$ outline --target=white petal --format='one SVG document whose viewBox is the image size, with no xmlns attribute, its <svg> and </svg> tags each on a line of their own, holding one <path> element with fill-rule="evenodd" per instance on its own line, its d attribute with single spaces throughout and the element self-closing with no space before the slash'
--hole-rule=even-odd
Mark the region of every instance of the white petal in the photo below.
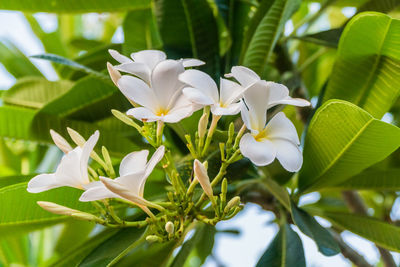
<svg viewBox="0 0 400 267">
<path fill-rule="evenodd" d="M 183 87 L 183 83 L 178 80 L 178 77 L 184 70 L 182 63 L 174 60 L 166 60 L 159 63 L 154 69 L 152 73 L 151 80 L 152 87 L 159 103 L 161 107 L 166 108 L 170 105 L 171 100 L 175 99 L 177 91 L 181 92 Z"/>
<path fill-rule="evenodd" d="M 109 49 L 108 51 L 113 58 L 117 61 L 122 64 L 123 63 L 133 62 L 132 61 L 132 60 L 125 56 L 121 54 L 117 51 L 112 49 Z"/>
<path fill-rule="evenodd" d="M 60 187 L 65 186 L 65 184 L 57 180 L 55 174 L 41 174 L 34 177 L 30 180 L 28 184 L 27 191 L 31 193 L 38 193 L 49 190 L 51 189 Z"/>
<path fill-rule="evenodd" d="M 135 77 L 128 75 L 123 75 L 118 81 L 118 85 L 121 91 L 126 97 L 134 102 L 139 104 L 149 109 L 153 110 L 157 110 L 158 104 L 154 93 L 145 82 Z"/>
<path fill-rule="evenodd" d="M 78 199 L 83 202 L 100 200 L 110 198 L 120 198 L 120 197 L 109 190 L 104 186 L 104 184 L 99 181 L 89 183 L 90 187 L 81 195 L 82 196 Z"/>
<path fill-rule="evenodd" d="M 100 135 L 98 130 L 96 130 L 94 134 L 87 140 L 82 149 L 82 152 L 80 160 L 80 167 L 82 182 L 82 184 L 87 184 L 90 182 L 88 176 L 88 163 L 90 156 L 90 155 L 94 148 L 98 140 Z"/>
<path fill-rule="evenodd" d="M 185 106 L 183 107 L 176 107 L 169 111 L 167 115 L 163 116 L 162 120 L 167 123 L 176 123 L 185 118 L 190 117 L 193 113 L 195 111 L 194 106 Z"/>
<path fill-rule="evenodd" d="M 213 196 L 213 190 L 211 186 L 209 177 L 207 171 L 204 166 L 199 160 L 195 159 L 194 161 L 194 165 L 193 169 L 195 177 L 199 182 L 205 193 L 209 198 L 212 198 Z"/>
<path fill-rule="evenodd" d="M 279 104 L 283 104 L 297 106 L 301 107 L 308 106 L 311 104 L 310 102 L 304 99 L 298 98 L 292 98 L 289 96 L 286 98 L 278 101 L 272 102 L 270 102 L 268 106 L 269 108 Z"/>
<path fill-rule="evenodd" d="M 236 101 L 240 98 L 241 98 L 245 90 L 245 88 L 244 88 L 235 82 L 225 79 L 221 78 L 220 81 L 220 102 L 226 105 L 228 105 Z"/>
<path fill-rule="evenodd" d="M 115 179 L 113 181 L 117 182 L 127 190 L 139 196 L 143 196 L 139 193 L 141 193 L 141 185 L 145 183 L 146 177 L 144 177 L 144 171 L 140 171 L 142 172 L 135 173 L 131 173 L 125 176 L 122 176 Z"/>
<path fill-rule="evenodd" d="M 272 163 L 276 155 L 276 151 L 275 147 L 271 141 L 265 140 L 261 142 L 257 142 L 251 134 L 247 133 L 241 138 L 240 143 L 240 150 L 243 156 L 250 159 L 255 165 L 260 166 L 264 166 Z"/>
<path fill-rule="evenodd" d="M 165 151 L 165 147 L 164 146 L 160 146 L 154 153 L 148 162 L 145 168 L 145 174 L 143 174 L 147 177 L 149 176 L 157 164 L 161 161 L 164 156 Z"/>
<path fill-rule="evenodd" d="M 260 80 L 260 77 L 252 70 L 246 67 L 240 66 L 234 66 L 233 68 L 232 66 L 231 72 L 232 76 L 244 87 L 247 87 L 256 82 Z"/>
<path fill-rule="evenodd" d="M 118 70 L 116 70 L 112 64 L 108 62 L 107 63 L 107 69 L 111 78 L 111 79 L 116 86 L 118 87 L 118 81 L 121 77 L 121 75 Z"/>
<path fill-rule="evenodd" d="M 276 138 L 289 140 L 290 141 L 296 144 L 300 144 L 300 143 L 296 129 L 292 122 L 287 118 L 283 112 L 280 112 L 274 116 L 269 122 L 266 127 L 266 134 L 268 139 L 272 139 Z"/>
<path fill-rule="evenodd" d="M 204 92 L 195 88 L 189 87 L 187 87 L 183 89 L 183 94 L 191 101 L 197 104 L 204 105 L 210 105 L 214 103 L 213 99 L 203 93 Z"/>
<path fill-rule="evenodd" d="M 244 93 L 244 97 L 245 103 L 249 109 L 250 129 L 261 131 L 264 129 L 266 122 L 266 115 L 268 102 L 268 98 L 269 92 L 267 86 L 267 82 L 260 80 L 249 87 Z"/>
<path fill-rule="evenodd" d="M 187 67 L 193 67 L 200 66 L 205 64 L 206 63 L 200 60 L 191 58 L 186 58 L 188 59 L 182 59 L 183 66 L 186 68 Z"/>
<path fill-rule="evenodd" d="M 241 117 L 244 123 L 248 129 L 253 130 L 252 127 L 250 120 L 250 116 L 249 111 L 244 102 L 241 101 L 240 104 L 241 113 Z"/>
<path fill-rule="evenodd" d="M 126 113 L 127 115 L 132 116 L 137 119 L 143 121 L 148 122 L 152 122 L 156 121 L 161 120 L 161 118 L 160 116 L 156 116 L 152 111 L 144 107 L 137 107 L 139 108 L 135 108 L 129 109 Z"/>
<path fill-rule="evenodd" d="M 223 116 L 224 115 L 234 115 L 239 113 L 242 105 L 242 103 L 233 103 L 235 104 L 231 104 L 227 107 L 223 107 L 217 106 L 215 105 L 211 106 L 211 110 L 212 114 L 217 115 Z"/>
<path fill-rule="evenodd" d="M 147 205 L 147 201 L 133 192 L 126 188 L 125 186 L 118 182 L 108 178 L 100 177 L 101 182 L 111 191 L 116 194 L 122 198 L 129 200 L 136 204 L 145 206 Z"/>
<path fill-rule="evenodd" d="M 132 173 L 142 172 L 144 171 L 146 167 L 147 159 L 149 152 L 148 150 L 140 150 L 142 151 L 137 151 L 130 153 L 126 156 L 123 159 L 120 164 L 120 168 L 119 170 L 120 176 L 124 176 L 129 174 Z"/>
<path fill-rule="evenodd" d="M 156 65 L 160 62 L 166 59 L 166 55 L 163 51 L 155 50 L 143 50 L 143 51 L 132 53 L 131 56 L 135 62 L 143 63 L 147 65 L 150 70 L 153 70 Z"/>
<path fill-rule="evenodd" d="M 136 62 L 130 62 L 128 63 L 124 63 L 120 65 L 115 66 L 114 68 L 120 71 L 126 72 L 136 76 L 140 78 L 146 82 L 148 84 L 150 84 L 150 79 L 151 71 L 148 66 L 142 63 Z"/>
<path fill-rule="evenodd" d="M 190 69 L 191 70 L 186 70 L 183 74 L 179 75 L 179 79 L 183 82 L 194 88 L 195 88 L 201 91 L 210 98 L 215 102 L 213 103 L 218 103 L 219 101 L 218 88 L 216 84 L 212 78 L 207 74 L 203 72 L 198 70 Z"/>
<path fill-rule="evenodd" d="M 82 176 L 81 168 L 82 148 L 80 147 L 76 147 L 71 151 L 67 154 L 63 156 L 56 170 L 55 175 L 57 182 L 66 186 L 81 188 L 83 184 L 87 184 L 88 182 L 87 176 Z"/>
<path fill-rule="evenodd" d="M 299 171 L 302 165 L 303 159 L 302 154 L 298 146 L 295 144 L 289 141 L 281 139 L 274 139 L 272 141 L 277 150 L 277 154 L 276 156 L 279 161 L 283 167 L 287 170 L 291 172 L 294 172 Z"/>
</svg>

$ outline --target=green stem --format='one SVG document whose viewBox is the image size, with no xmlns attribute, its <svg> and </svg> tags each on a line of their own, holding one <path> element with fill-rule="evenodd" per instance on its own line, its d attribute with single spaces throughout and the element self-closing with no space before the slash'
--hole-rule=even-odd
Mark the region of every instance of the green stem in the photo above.
<svg viewBox="0 0 400 267">
<path fill-rule="evenodd" d="M 207 135 L 204 147 L 202 151 L 201 156 L 204 156 L 206 153 L 211 142 L 212 138 L 213 135 L 216 129 L 217 125 L 218 122 L 221 117 L 222 116 L 213 115 L 212 118 L 211 124 L 209 129 Z"/>
</svg>

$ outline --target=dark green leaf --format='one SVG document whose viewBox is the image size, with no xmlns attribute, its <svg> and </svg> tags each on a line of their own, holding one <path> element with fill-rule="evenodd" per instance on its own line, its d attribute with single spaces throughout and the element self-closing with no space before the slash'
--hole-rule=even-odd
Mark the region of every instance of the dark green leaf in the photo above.
<svg viewBox="0 0 400 267">
<path fill-rule="evenodd" d="M 302 41 L 314 43 L 320 45 L 332 47 L 336 48 L 338 46 L 339 40 L 343 31 L 343 28 L 335 28 L 337 29 L 332 29 L 312 34 L 310 34 L 298 37 L 293 37 Z"/>
<path fill-rule="evenodd" d="M 297 233 L 292 230 L 290 224 L 285 224 L 281 226 L 280 230 L 274 239 L 270 244 L 265 252 L 257 263 L 256 267 L 293 267 L 291 266 L 301 267 L 306 266 L 303 247 L 301 240 Z"/>
<path fill-rule="evenodd" d="M 314 217 L 313 217 L 303 210 L 299 208 L 291 201 L 291 209 L 292 217 L 295 223 L 303 233 L 313 239 L 316 243 L 320 252 L 326 256 L 332 256 L 340 253 L 340 249 L 338 245 L 330 233 L 317 222 Z"/>
</svg>

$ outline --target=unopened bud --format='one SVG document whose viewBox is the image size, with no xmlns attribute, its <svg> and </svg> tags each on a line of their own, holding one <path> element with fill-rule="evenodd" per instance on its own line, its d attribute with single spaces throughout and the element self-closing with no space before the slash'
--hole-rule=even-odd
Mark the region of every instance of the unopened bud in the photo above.
<svg viewBox="0 0 400 267">
<path fill-rule="evenodd" d="M 65 153 L 67 153 L 73 150 L 73 149 L 67 141 L 59 134 L 53 130 L 51 128 L 50 133 L 51 136 L 53 141 L 58 148 Z"/>
<path fill-rule="evenodd" d="M 234 124 L 232 121 L 229 126 L 228 135 L 229 138 L 233 138 L 233 137 L 235 133 Z"/>
<path fill-rule="evenodd" d="M 200 119 L 198 125 L 198 134 L 200 139 L 204 138 L 205 135 L 207 130 L 208 120 L 208 114 L 206 113 L 204 113 Z"/>
<path fill-rule="evenodd" d="M 75 212 L 77 213 L 72 213 L 70 216 L 76 219 L 87 221 L 102 223 L 101 219 L 96 216 L 95 215 L 83 212 Z"/>
<path fill-rule="evenodd" d="M 146 237 L 146 241 L 150 243 L 161 242 L 162 240 L 161 238 L 155 235 L 149 235 Z"/>
<path fill-rule="evenodd" d="M 227 193 L 227 189 L 228 183 L 226 178 L 224 178 L 221 185 L 221 192 L 222 194 L 226 194 Z"/>
<path fill-rule="evenodd" d="M 165 225 L 165 229 L 167 233 L 171 235 L 174 234 L 174 224 L 170 221 L 168 221 Z"/>
<path fill-rule="evenodd" d="M 229 201 L 224 209 L 224 213 L 229 213 L 230 210 L 235 207 L 239 205 L 240 203 L 240 197 L 238 196 L 233 197 L 230 201 Z"/>
<path fill-rule="evenodd" d="M 67 130 L 71 138 L 78 146 L 83 147 L 86 141 L 78 132 L 71 128 L 67 127 Z"/>
<path fill-rule="evenodd" d="M 37 204 L 47 211 L 51 212 L 52 213 L 62 215 L 66 215 L 71 216 L 71 214 L 78 213 L 79 211 L 51 202 L 43 201 L 38 201 Z"/>
<path fill-rule="evenodd" d="M 207 173 L 207 171 L 205 167 L 201 162 L 196 159 L 194 161 L 194 173 L 196 180 L 197 178 L 206 195 L 211 199 L 213 199 L 213 191 L 210 182 L 209 177 Z"/>
<path fill-rule="evenodd" d="M 118 87 L 117 81 L 118 83 L 118 81 L 121 77 L 121 75 L 118 70 L 115 69 L 111 63 L 107 62 L 107 68 L 112 81 L 113 81 L 113 83 Z"/>
</svg>

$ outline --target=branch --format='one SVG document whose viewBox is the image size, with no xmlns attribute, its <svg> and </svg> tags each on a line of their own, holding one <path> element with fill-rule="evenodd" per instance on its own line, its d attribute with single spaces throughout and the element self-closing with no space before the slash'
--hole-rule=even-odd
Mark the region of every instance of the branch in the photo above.
<svg viewBox="0 0 400 267">
<path fill-rule="evenodd" d="M 343 191 L 342 194 L 343 198 L 345 201 L 350 210 L 355 213 L 363 215 L 368 216 L 367 209 L 367 208 L 364 203 L 360 196 L 354 191 Z M 378 249 L 381 256 L 381 258 L 383 262 L 386 267 L 396 267 L 396 265 L 392 256 L 389 251 L 375 244 Z"/>
</svg>

